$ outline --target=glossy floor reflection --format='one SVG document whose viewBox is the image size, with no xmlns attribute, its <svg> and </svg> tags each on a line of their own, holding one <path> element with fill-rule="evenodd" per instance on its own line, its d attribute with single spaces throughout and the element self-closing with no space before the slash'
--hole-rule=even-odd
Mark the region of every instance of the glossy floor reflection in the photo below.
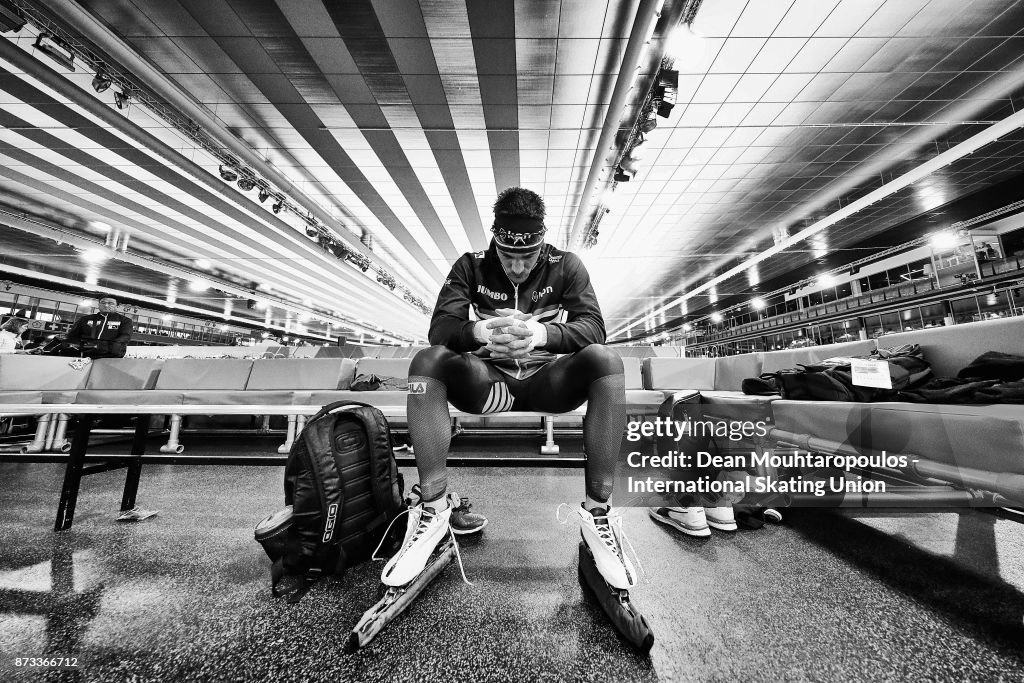
<svg viewBox="0 0 1024 683">
<path fill-rule="evenodd" d="M 62 470 L 58 465 L 0 465 L 0 679 L 27 674 L 13 667 L 14 656 L 77 656 L 79 670 L 36 674 L 43 680 L 350 681 L 418 680 L 533 681 L 1019 680 L 1024 674 L 1024 541 L 1024 525 L 980 512 L 856 516 L 819 511 L 791 512 L 785 524 L 695 541 L 653 523 L 642 510 L 627 510 L 624 524 L 648 574 L 632 595 L 654 628 L 658 640 L 649 657 L 638 656 L 619 640 L 600 611 L 583 600 L 576 576 L 576 527 L 559 525 L 554 514 L 559 503 L 577 504 L 582 494 L 582 469 L 453 468 L 452 488 L 467 496 L 491 522 L 480 538 L 463 540 L 463 560 L 473 586 L 464 585 L 452 566 L 363 652 L 343 653 L 349 629 L 375 599 L 381 563 L 359 566 L 342 578 L 316 586 L 298 606 L 276 602 L 269 593 L 269 562 L 251 536 L 254 523 L 280 506 L 282 471 L 271 467 L 146 466 L 140 491 L 140 506 L 161 511 L 157 517 L 129 526 L 113 522 L 124 473 L 99 474 L 85 480 L 73 529 L 56 535 L 51 530 Z M 407 486 L 415 482 L 415 471 L 406 469 Z"/>
</svg>

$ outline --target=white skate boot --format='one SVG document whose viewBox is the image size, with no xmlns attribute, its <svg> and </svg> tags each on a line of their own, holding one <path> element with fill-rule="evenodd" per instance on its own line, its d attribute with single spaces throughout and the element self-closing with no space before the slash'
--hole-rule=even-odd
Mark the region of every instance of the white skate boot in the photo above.
<svg viewBox="0 0 1024 683">
<path fill-rule="evenodd" d="M 421 573 L 440 542 L 449 536 L 449 522 L 452 510 L 450 506 L 440 513 L 436 513 L 433 508 L 425 507 L 422 502 L 410 508 L 406 534 L 401 548 L 388 562 L 383 569 L 381 579 L 382 583 L 388 586 L 402 586 L 409 583 Z"/>
<path fill-rule="evenodd" d="M 583 538 L 594 557 L 595 564 L 607 583 L 614 588 L 626 591 L 637 584 L 637 576 L 633 565 L 624 552 L 622 546 L 621 516 L 606 508 L 598 508 L 588 511 L 581 505 L 577 511 L 581 518 L 581 532 Z"/>
</svg>

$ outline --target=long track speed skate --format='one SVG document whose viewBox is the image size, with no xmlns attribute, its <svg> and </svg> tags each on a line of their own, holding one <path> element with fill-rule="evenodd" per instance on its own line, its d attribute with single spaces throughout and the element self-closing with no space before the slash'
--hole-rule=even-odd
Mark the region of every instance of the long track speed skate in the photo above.
<svg viewBox="0 0 1024 683">
<path fill-rule="evenodd" d="M 347 651 L 352 652 L 366 645 L 389 623 L 401 614 L 424 589 L 444 570 L 456 555 L 456 548 L 454 538 L 450 531 L 434 550 L 422 572 L 413 580 L 402 586 L 387 586 L 382 584 L 383 597 L 365 613 L 353 629 L 346 647 Z"/>
<path fill-rule="evenodd" d="M 631 603 L 628 590 L 614 588 L 606 582 L 597 567 L 592 552 L 584 541 L 579 542 L 579 581 L 585 592 L 589 589 L 618 632 L 630 643 L 642 653 L 648 653 L 654 644 L 654 633 L 646 620 Z"/>
</svg>

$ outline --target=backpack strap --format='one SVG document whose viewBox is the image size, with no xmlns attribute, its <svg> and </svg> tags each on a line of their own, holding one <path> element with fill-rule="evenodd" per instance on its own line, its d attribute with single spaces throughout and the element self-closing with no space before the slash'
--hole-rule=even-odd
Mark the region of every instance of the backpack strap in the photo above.
<svg viewBox="0 0 1024 683">
<path fill-rule="evenodd" d="M 344 501 L 344 492 L 334 453 L 333 432 L 337 417 L 326 413 L 322 410 L 306 424 L 301 436 L 310 462 L 312 472 L 320 489 L 324 494 L 321 502 L 322 522 L 320 543 L 328 546 L 333 540 Z"/>
<path fill-rule="evenodd" d="M 375 407 L 363 404 L 358 406 L 354 406 L 349 410 L 362 421 L 366 429 L 371 457 L 370 483 L 377 517 L 366 526 L 371 530 L 389 522 L 396 512 L 394 491 L 392 485 L 397 479 L 397 466 L 393 457 L 389 425 L 382 412 Z"/>
</svg>

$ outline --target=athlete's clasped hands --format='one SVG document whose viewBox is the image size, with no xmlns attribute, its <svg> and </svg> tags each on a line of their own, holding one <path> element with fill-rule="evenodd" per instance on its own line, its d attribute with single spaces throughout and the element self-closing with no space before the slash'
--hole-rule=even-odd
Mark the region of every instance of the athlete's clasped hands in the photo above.
<svg viewBox="0 0 1024 683">
<path fill-rule="evenodd" d="M 477 339 L 485 344 L 492 357 L 517 359 L 527 357 L 532 350 L 546 342 L 546 331 L 543 325 L 535 320 L 533 316 L 521 312 L 515 309 L 496 309 L 497 317 L 477 322 L 474 332 Z"/>
</svg>

